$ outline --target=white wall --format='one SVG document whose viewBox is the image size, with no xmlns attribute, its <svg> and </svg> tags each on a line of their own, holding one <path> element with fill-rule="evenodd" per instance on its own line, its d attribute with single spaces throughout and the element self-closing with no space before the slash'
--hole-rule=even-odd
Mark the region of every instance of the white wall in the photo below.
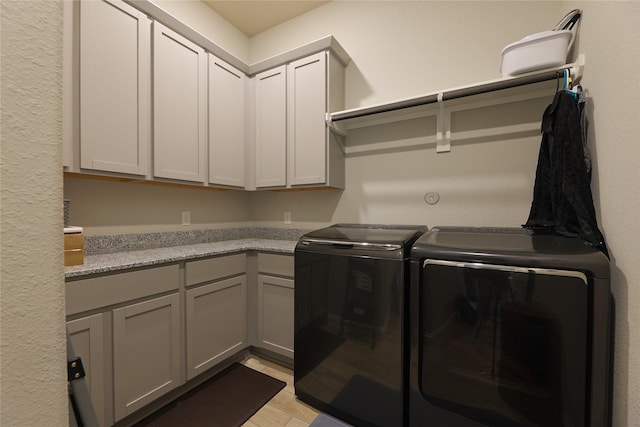
<svg viewBox="0 0 640 427">
<path fill-rule="evenodd" d="M 346 88 L 346 107 L 351 108 L 420 94 L 500 77 L 499 68 L 501 50 L 506 45 L 530 33 L 551 29 L 563 14 L 559 2 L 415 1 L 343 1 L 337 0 L 322 6 L 286 23 L 251 38 L 251 62 L 255 62 L 332 33 L 353 59 L 347 71 Z"/>
<path fill-rule="evenodd" d="M 308 202 L 309 195 L 298 193 L 253 195 L 254 214 L 252 218 L 256 223 L 275 225 L 282 220 L 284 206 L 291 209 L 293 222 L 311 226 L 334 222 L 403 223 L 434 225 L 488 225 L 518 226 L 527 221 L 530 204 L 540 139 L 538 131 L 501 136 L 496 140 L 478 139 L 472 142 L 454 143 L 450 153 L 436 154 L 434 145 L 426 143 L 435 135 L 435 121 L 431 118 L 366 129 L 349 134 L 348 145 L 357 145 L 370 141 L 390 143 L 413 141 L 413 149 L 371 151 L 347 156 L 346 162 L 346 189 L 337 195 L 330 191 L 314 193 L 314 199 Z M 346 108 L 353 108 L 432 92 L 500 77 L 499 66 L 502 47 L 530 33 L 552 28 L 564 13 L 558 2 L 338 1 L 334 1 L 286 23 L 251 38 L 251 59 L 257 61 L 328 34 L 333 34 L 353 59 L 346 71 Z M 537 123 L 552 96 L 550 91 L 548 98 L 522 104 L 479 110 L 471 114 L 457 114 L 452 117 L 452 130 L 477 130 L 520 123 Z M 438 192 L 441 200 L 437 205 L 427 205 L 424 200 L 426 192 Z M 327 214 L 319 219 L 319 211 Z"/>
<path fill-rule="evenodd" d="M 172 231 L 187 231 L 195 229 L 202 229 L 247 226 L 251 215 L 249 202 L 250 194 L 243 191 L 202 189 L 198 188 L 162 186 L 140 183 L 126 183 L 66 177 L 64 181 L 64 198 L 71 200 L 70 211 L 70 224 L 83 226 L 86 236 Z M 182 211 L 191 211 L 191 226 L 182 226 Z"/>
<path fill-rule="evenodd" d="M 616 313 L 614 397 L 614 426 L 640 426 L 640 315 L 640 264 L 639 260 L 640 248 L 640 167 L 640 84 L 638 78 L 640 71 L 640 3 L 635 1 L 617 2 L 586 1 L 567 4 L 567 9 L 576 7 L 583 9 L 584 17 L 580 30 L 579 49 L 586 54 L 587 61 L 583 83 L 591 99 L 590 112 L 592 116 L 589 137 L 594 164 L 592 183 L 597 213 L 610 250 L 612 263 L 612 289 L 616 304 Z"/>
<path fill-rule="evenodd" d="M 249 38 L 243 33 L 202 2 L 195 0 L 155 0 L 154 3 L 198 32 L 246 63 L 249 63 Z"/>
<path fill-rule="evenodd" d="M 364 147 L 365 151 L 346 155 L 346 189 L 287 193 L 254 193 L 250 201 L 253 207 L 252 221 L 256 224 L 275 226 L 282 222 L 283 211 L 291 211 L 294 224 L 304 227 L 316 227 L 335 222 L 386 223 L 442 225 L 519 226 L 526 221 L 529 211 L 540 138 L 535 131 L 487 140 L 480 138 L 453 143 L 451 152 L 438 154 L 432 141 L 436 124 L 428 124 L 429 119 L 413 119 L 389 125 L 379 126 L 351 131 L 348 138 L 348 147 Z M 516 118 L 535 125 L 548 100 L 543 98 L 528 102 L 525 114 L 518 115 L 505 109 L 515 108 L 511 105 L 482 110 L 474 113 L 487 115 L 491 112 L 508 115 L 510 119 L 496 125 L 508 126 Z M 410 143 L 409 148 L 369 150 L 364 142 L 373 142 L 388 145 Z M 440 199 L 436 206 L 425 203 L 426 192 L 438 192 Z M 454 131 L 462 126 L 454 121 Z M 452 116 L 461 122 L 460 114 Z M 482 130 L 485 125 L 472 128 Z"/>
<path fill-rule="evenodd" d="M 66 381 L 66 342 L 64 316 L 64 300 L 62 216 L 62 142 L 61 112 L 62 2 L 1 1 L 2 46 L 1 55 L 2 91 L 1 140 L 1 204 L 0 361 L 0 426 L 63 426 L 68 424 L 68 403 Z"/>
</svg>

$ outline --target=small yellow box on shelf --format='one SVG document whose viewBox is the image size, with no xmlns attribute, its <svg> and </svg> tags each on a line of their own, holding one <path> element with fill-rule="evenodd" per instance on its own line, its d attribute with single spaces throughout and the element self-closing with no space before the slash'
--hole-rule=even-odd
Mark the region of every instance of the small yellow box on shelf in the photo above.
<svg viewBox="0 0 640 427">
<path fill-rule="evenodd" d="M 82 229 L 79 227 L 69 227 L 65 228 L 64 241 L 64 266 L 70 266 L 83 264 L 84 260 L 84 237 L 82 233 Z"/>
<path fill-rule="evenodd" d="M 72 250 L 64 250 L 64 265 L 67 266 L 80 265 L 84 263 L 84 255 L 82 249 L 76 249 Z"/>
</svg>

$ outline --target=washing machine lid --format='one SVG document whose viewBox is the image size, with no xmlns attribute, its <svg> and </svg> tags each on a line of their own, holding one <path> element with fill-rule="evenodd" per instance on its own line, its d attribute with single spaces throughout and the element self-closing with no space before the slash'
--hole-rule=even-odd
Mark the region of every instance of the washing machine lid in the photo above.
<svg viewBox="0 0 640 427">
<path fill-rule="evenodd" d="M 398 249 L 409 246 L 428 229 L 426 226 L 414 225 L 393 225 L 371 224 L 335 224 L 335 225 L 310 232 L 301 237 L 300 242 L 304 244 L 324 244 L 347 245 L 366 246 L 373 249 L 377 248 Z"/>
<path fill-rule="evenodd" d="M 610 265 L 605 255 L 600 251 L 581 239 L 568 237 L 521 228 L 467 227 L 434 227 L 415 242 L 412 252 L 412 259 L 451 259 L 465 262 L 486 263 L 560 269 L 570 269 L 588 272 L 597 278 L 610 279 Z"/>
</svg>

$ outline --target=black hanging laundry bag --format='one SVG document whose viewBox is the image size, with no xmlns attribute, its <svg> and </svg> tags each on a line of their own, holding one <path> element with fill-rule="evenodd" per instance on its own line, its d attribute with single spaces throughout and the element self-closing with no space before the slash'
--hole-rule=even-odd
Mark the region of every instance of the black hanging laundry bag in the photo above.
<svg viewBox="0 0 640 427">
<path fill-rule="evenodd" d="M 591 162 L 586 143 L 584 120 L 584 101 L 578 93 L 578 100 L 574 99 L 575 94 L 563 90 L 557 92 L 551 105 L 546 108 L 542 120 L 542 141 L 539 154 L 532 203 L 528 220 L 522 227 L 538 230 L 544 230 L 564 236 L 581 238 L 599 249 L 608 257 L 608 251 L 602 234 L 598 227 L 590 184 L 591 178 Z"/>
</svg>

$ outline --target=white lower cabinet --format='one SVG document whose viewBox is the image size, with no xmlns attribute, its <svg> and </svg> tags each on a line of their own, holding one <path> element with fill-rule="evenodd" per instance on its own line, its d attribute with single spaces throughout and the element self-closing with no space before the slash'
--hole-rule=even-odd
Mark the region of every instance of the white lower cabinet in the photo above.
<svg viewBox="0 0 640 427">
<path fill-rule="evenodd" d="M 68 318 L 67 327 L 74 351 L 82 360 L 86 374 L 86 379 L 93 404 L 100 425 L 108 426 L 172 388 L 179 382 L 180 351 L 180 308 L 179 301 L 180 269 L 178 263 L 68 281 L 65 284 L 65 307 Z"/>
<path fill-rule="evenodd" d="M 294 318 L 294 304 L 293 255 L 259 253 L 250 255 L 254 261 L 248 262 L 246 252 L 129 271 L 69 281 L 65 284 L 67 327 L 76 355 L 81 357 L 86 373 L 86 380 L 100 425 L 105 427 L 121 421 L 127 423 L 127 417 L 169 392 L 248 349 L 249 344 L 293 360 Z"/>
<path fill-rule="evenodd" d="M 86 374 L 85 379 L 91 398 L 98 422 L 100 426 L 105 426 L 110 425 L 105 418 L 105 390 L 104 371 L 105 363 L 104 358 L 105 354 L 104 345 L 104 314 L 100 313 L 67 322 L 67 330 L 75 355 L 81 359 Z"/>
<path fill-rule="evenodd" d="M 258 338 L 262 347 L 293 359 L 293 279 L 288 279 L 263 275 L 258 276 Z"/>
<path fill-rule="evenodd" d="M 187 380 L 191 379 L 247 346 L 247 300 L 246 289 L 247 285 L 246 276 L 242 275 L 186 290 L 187 376 Z"/>
<path fill-rule="evenodd" d="M 114 403 L 115 420 L 119 420 L 147 404 L 176 387 L 180 384 L 181 349 L 180 320 L 180 298 L 178 293 L 175 293 L 113 310 Z"/>
<path fill-rule="evenodd" d="M 290 279 L 260 275 L 258 275 L 258 296 L 259 318 L 258 322 L 259 328 L 258 338 L 262 347 L 293 359 L 294 317 L 294 280 Z"/>
<path fill-rule="evenodd" d="M 294 291 L 293 268 L 293 256 L 258 253 L 258 260 L 257 295 L 258 305 L 258 346 L 293 359 L 294 321 Z"/>
<path fill-rule="evenodd" d="M 231 255 L 208 258 L 187 262 L 185 266 L 186 348 L 186 373 L 188 381 L 248 346 L 247 331 L 247 294 L 246 255 L 242 253 Z"/>
</svg>

